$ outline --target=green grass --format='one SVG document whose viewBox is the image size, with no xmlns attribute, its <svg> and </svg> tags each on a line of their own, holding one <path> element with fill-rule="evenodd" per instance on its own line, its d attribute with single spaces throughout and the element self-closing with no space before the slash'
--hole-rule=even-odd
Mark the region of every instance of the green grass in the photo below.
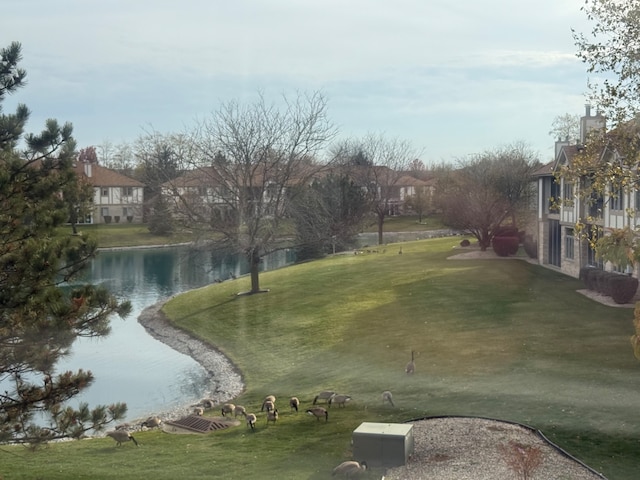
<svg viewBox="0 0 640 480">
<path fill-rule="evenodd" d="M 403 254 L 340 255 L 262 274 L 261 283 L 271 293 L 248 296 L 236 296 L 250 285 L 245 277 L 177 296 L 165 306 L 165 312 L 180 326 L 219 347 L 243 372 L 247 390 L 233 401 L 259 413 L 257 432 L 251 433 L 244 425 L 205 436 L 144 432 L 137 435 L 141 448 L 128 444 L 116 449 L 111 438 L 51 445 L 34 453 L 17 446 L 0 448 L 0 476 L 5 479 L 140 478 L 172 479 L 176 477 L 235 479 L 268 478 L 291 479 L 325 479 L 334 465 L 350 457 L 351 432 L 362 422 L 400 422 L 431 415 L 477 415 L 525 423 L 537 428 L 563 448 L 612 480 L 637 478 L 640 434 L 637 412 L 640 405 L 640 364 L 635 360 L 628 340 L 633 331 L 633 310 L 607 307 L 576 293 L 581 286 L 579 281 L 520 260 L 447 260 L 459 238 L 403 243 Z M 285 400 L 293 394 L 300 398 L 306 408 L 323 388 L 353 395 L 353 403 L 343 409 L 332 408 L 327 424 L 302 413 L 290 413 Z M 259 410 L 262 398 L 269 393 L 277 396 L 281 417 L 277 425 L 268 425 Z M 413 348 L 416 352 L 416 374 L 408 377 L 403 371 Z M 393 390 L 396 408 L 381 405 L 380 394 L 385 389 Z M 364 478 L 380 478 L 380 471 L 373 470 Z"/>
<path fill-rule="evenodd" d="M 146 224 L 123 224 L 108 224 L 78 225 L 78 232 L 84 235 L 90 235 L 95 238 L 100 248 L 130 247 L 143 245 L 149 246 L 172 245 L 191 241 L 193 236 L 186 232 L 178 232 L 168 236 L 155 235 L 150 233 Z M 71 226 L 66 226 L 58 229 L 58 235 L 67 235 L 71 233 Z"/>
<path fill-rule="evenodd" d="M 384 232 L 414 232 L 428 230 L 445 229 L 450 228 L 443 224 L 438 216 L 424 216 L 420 222 L 418 216 L 413 215 L 399 216 L 386 217 L 384 223 Z M 374 221 L 370 221 L 362 231 L 372 233 L 377 231 L 377 223 Z"/>
</svg>

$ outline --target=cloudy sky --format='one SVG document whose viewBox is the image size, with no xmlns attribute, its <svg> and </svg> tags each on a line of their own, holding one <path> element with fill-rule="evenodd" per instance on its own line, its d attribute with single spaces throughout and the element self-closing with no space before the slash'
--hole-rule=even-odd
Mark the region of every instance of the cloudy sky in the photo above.
<svg viewBox="0 0 640 480">
<path fill-rule="evenodd" d="M 79 147 L 132 141 L 149 129 L 164 133 L 185 131 L 230 99 L 253 101 L 259 91 L 275 102 L 284 94 L 321 91 L 329 98 L 328 113 L 343 137 L 358 137 L 370 132 L 411 141 L 425 163 L 453 160 L 518 141 L 526 142 L 546 162 L 553 157 L 553 138 L 548 134 L 555 116 L 584 113 L 588 78 L 585 65 L 578 60 L 571 29 L 586 33 L 591 28 L 581 7 L 585 0 L 218 0 L 13 0 L 3 5 L 0 21 L 0 46 L 5 47 L 12 41 L 21 41 L 28 85 L 4 103 L 4 113 L 13 111 L 17 103 L 25 103 L 33 113 L 27 131 L 40 131 L 47 117 L 72 122 Z"/>
</svg>

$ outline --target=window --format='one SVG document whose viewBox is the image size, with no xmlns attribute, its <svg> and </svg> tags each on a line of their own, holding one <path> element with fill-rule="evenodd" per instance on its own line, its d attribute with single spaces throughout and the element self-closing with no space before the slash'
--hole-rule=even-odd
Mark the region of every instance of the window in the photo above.
<svg viewBox="0 0 640 480">
<path fill-rule="evenodd" d="M 129 214 L 128 213 L 128 209 L 127 207 L 123 207 L 122 210 L 122 216 L 126 218 Z"/>
<path fill-rule="evenodd" d="M 552 181 L 550 188 L 549 209 L 549 213 L 559 213 L 560 189 L 560 185 L 556 181 Z"/>
<path fill-rule="evenodd" d="M 569 206 L 573 206 L 574 195 L 573 192 L 573 184 L 568 183 L 564 183 L 563 188 L 563 201 L 564 205 Z"/>
<path fill-rule="evenodd" d="M 133 187 L 121 187 L 121 196 L 124 197 L 131 197 L 133 194 Z"/>
<path fill-rule="evenodd" d="M 108 197 L 108 193 L 109 194 L 108 188 L 102 188 L 101 191 L 101 196 L 104 197 Z"/>
<path fill-rule="evenodd" d="M 611 191 L 610 203 L 611 210 L 623 210 L 624 206 L 624 201 L 623 192 L 621 188 L 613 189 Z"/>
<path fill-rule="evenodd" d="M 102 207 L 101 210 L 101 216 L 106 217 L 104 216 L 109 216 L 109 208 L 107 207 Z"/>
<path fill-rule="evenodd" d="M 565 247 L 564 257 L 567 259 L 573 260 L 574 258 L 575 238 L 574 235 L 574 228 L 566 228 L 565 231 L 564 247 Z"/>
</svg>

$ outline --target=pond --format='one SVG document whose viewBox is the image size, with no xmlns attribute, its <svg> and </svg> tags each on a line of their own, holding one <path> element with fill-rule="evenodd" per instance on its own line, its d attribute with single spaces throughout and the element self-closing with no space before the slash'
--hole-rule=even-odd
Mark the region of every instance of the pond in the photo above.
<svg viewBox="0 0 640 480">
<path fill-rule="evenodd" d="M 95 378 L 94 384 L 74 400 L 74 404 L 85 401 L 91 406 L 125 401 L 128 406 L 127 422 L 153 415 L 183 408 L 206 396 L 206 371 L 190 357 L 177 352 L 151 337 L 136 319 L 146 307 L 183 292 L 248 272 L 247 262 L 235 255 L 198 251 L 185 247 L 167 247 L 163 248 L 102 251 L 92 262 L 86 274 L 86 281 L 106 286 L 118 298 L 132 301 L 132 312 L 124 321 L 115 315 L 111 320 L 112 332 L 107 337 L 92 339 L 80 338 L 73 344 L 71 354 L 58 363 L 58 372 L 81 369 L 91 370 Z M 264 270 L 270 270 L 294 263 L 294 251 L 282 250 L 267 256 L 260 267 Z"/>
</svg>

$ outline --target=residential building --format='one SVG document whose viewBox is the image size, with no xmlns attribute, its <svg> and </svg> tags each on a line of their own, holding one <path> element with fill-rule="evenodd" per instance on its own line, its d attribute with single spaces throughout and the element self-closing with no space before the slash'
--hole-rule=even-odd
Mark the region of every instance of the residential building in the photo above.
<svg viewBox="0 0 640 480">
<path fill-rule="evenodd" d="M 92 163 L 78 162 L 75 166 L 79 178 L 92 186 L 94 191 L 93 212 L 78 223 L 102 224 L 107 223 L 143 223 L 144 184 L 132 178 L 121 174 L 114 170 Z"/>
<path fill-rule="evenodd" d="M 579 185 L 570 182 L 558 174 L 563 166 L 570 165 L 580 153 L 591 129 L 605 129 L 605 119 L 601 114 L 592 115 L 589 106 L 580 122 L 580 137 L 575 144 L 565 141 L 556 141 L 555 160 L 540 168 L 536 173 L 538 180 L 538 259 L 540 264 L 560 271 L 578 279 L 581 267 L 592 266 L 610 271 L 618 268 L 598 258 L 591 242 L 586 239 L 582 232 L 591 231 L 592 226 L 598 227 L 599 232 L 627 227 L 634 228 L 640 224 L 640 218 L 636 212 L 640 212 L 640 191 L 623 192 L 607 190 L 601 198 L 592 196 L 587 202 L 580 193 L 580 187 L 589 180 L 585 177 Z M 605 149 L 601 155 L 602 161 L 616 161 L 617 152 Z M 584 225 L 581 232 L 576 229 L 578 222 Z M 637 277 L 638 271 L 624 273 L 632 273 Z"/>
</svg>

